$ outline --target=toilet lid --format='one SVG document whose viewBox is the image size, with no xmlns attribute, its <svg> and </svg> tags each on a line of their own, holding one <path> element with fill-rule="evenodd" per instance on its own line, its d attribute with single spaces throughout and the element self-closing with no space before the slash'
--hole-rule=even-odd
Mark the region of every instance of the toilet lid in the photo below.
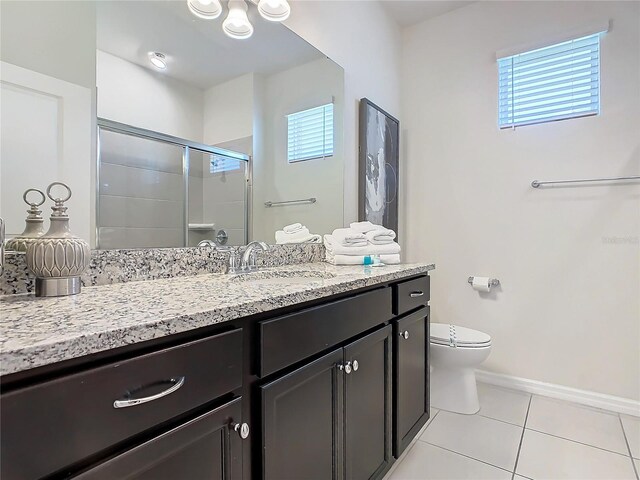
<svg viewBox="0 0 640 480">
<path fill-rule="evenodd" d="M 430 323 L 430 341 L 437 344 L 444 345 L 466 347 L 490 346 L 491 342 L 491 338 L 488 334 L 468 328 L 449 324 Z"/>
</svg>

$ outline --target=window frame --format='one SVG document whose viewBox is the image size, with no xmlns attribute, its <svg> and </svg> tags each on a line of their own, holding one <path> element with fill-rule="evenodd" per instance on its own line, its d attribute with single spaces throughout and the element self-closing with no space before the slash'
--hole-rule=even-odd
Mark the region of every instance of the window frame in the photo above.
<svg viewBox="0 0 640 480">
<path fill-rule="evenodd" d="M 530 48 L 522 49 L 517 52 L 506 55 L 497 54 L 498 77 L 497 82 L 497 125 L 500 130 L 511 129 L 524 126 L 555 122 L 565 120 L 595 116 L 599 116 L 601 112 L 601 42 L 602 36 L 608 29 L 598 29 L 585 33 L 577 34 L 560 40 Z M 596 94 L 590 93 L 584 100 L 591 100 L 583 107 L 591 109 L 582 111 L 571 111 L 565 114 L 551 115 L 545 117 L 516 121 L 513 114 L 515 105 L 513 99 L 513 90 L 507 93 L 506 100 L 503 92 L 502 79 L 503 75 L 510 75 L 513 80 L 514 58 L 534 54 L 540 51 L 560 47 L 565 44 L 573 44 L 577 42 L 584 41 L 596 37 L 596 64 L 594 68 L 593 53 L 590 70 L 596 69 L 595 73 L 591 72 L 590 77 L 596 76 L 596 80 L 590 80 L 583 84 L 586 90 L 583 95 L 596 88 Z M 501 123 L 504 117 L 501 111 L 511 103 L 511 116 L 509 122 Z M 566 104 L 566 110 L 575 110 L 581 107 L 568 100 Z M 503 72 L 501 62 L 511 60 L 510 66 L 504 68 L 507 72 Z M 574 51 L 585 47 L 578 47 L 570 49 L 565 52 L 568 56 Z M 576 94 L 572 91 L 566 93 L 566 98 Z M 544 89 L 537 93 L 541 95 L 546 91 Z M 565 82 L 571 82 L 572 78 L 567 78 Z M 536 117 L 533 112 L 529 117 Z M 574 86 L 566 87 L 567 91 Z M 559 108 L 565 105 L 559 103 Z M 544 115 L 544 112 L 539 112 L 539 115 Z M 593 102 L 594 96 L 597 100 Z M 539 100 L 544 101 L 545 97 Z M 562 101 L 562 97 L 557 100 Z M 543 103 L 540 108 L 544 107 Z"/>
<path fill-rule="evenodd" d="M 306 161 L 329 158 L 335 155 L 335 105 L 333 101 L 315 106 L 296 111 L 286 115 L 286 156 L 288 164 L 294 164 Z M 323 154 L 306 157 L 295 158 L 291 159 L 289 147 L 290 141 L 290 117 L 298 115 L 318 109 L 323 109 L 323 140 L 322 153 Z M 327 153 L 326 131 L 324 127 L 326 127 L 326 121 L 324 117 L 326 114 L 325 110 L 327 107 L 331 107 L 331 138 L 330 153 Z"/>
</svg>

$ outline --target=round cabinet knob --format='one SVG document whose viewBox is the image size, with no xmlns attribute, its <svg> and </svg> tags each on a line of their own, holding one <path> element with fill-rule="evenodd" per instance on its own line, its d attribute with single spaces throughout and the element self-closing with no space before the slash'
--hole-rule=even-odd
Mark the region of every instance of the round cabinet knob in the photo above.
<svg viewBox="0 0 640 480">
<path fill-rule="evenodd" d="M 250 431 L 249 425 L 246 423 L 233 423 L 232 426 L 235 432 L 237 432 L 242 439 L 246 439 L 249 435 Z"/>
<path fill-rule="evenodd" d="M 344 369 L 346 374 L 350 374 L 352 371 L 352 366 L 350 361 L 346 363 Z"/>
<path fill-rule="evenodd" d="M 357 360 L 354 360 L 353 363 L 353 371 L 357 371 L 359 367 L 359 364 Z"/>
<path fill-rule="evenodd" d="M 400 333 L 399 335 L 406 340 L 409 338 L 409 332 L 405 330 L 405 331 Z"/>
</svg>

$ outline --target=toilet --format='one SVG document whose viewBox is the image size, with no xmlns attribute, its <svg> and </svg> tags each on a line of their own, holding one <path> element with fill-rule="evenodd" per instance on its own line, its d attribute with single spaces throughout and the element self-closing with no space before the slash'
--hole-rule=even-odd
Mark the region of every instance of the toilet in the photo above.
<svg viewBox="0 0 640 480">
<path fill-rule="evenodd" d="M 473 414 L 478 412 L 480 408 L 478 398 L 475 374 L 475 368 L 489 356 L 491 349 L 491 338 L 488 334 L 475 330 L 450 324 L 430 323 L 431 366 L 430 389 L 431 407 L 462 414 Z"/>
</svg>

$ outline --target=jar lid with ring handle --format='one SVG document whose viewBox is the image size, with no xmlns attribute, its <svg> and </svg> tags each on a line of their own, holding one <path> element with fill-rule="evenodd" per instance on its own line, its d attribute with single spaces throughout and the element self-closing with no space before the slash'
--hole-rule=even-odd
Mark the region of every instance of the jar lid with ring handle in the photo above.
<svg viewBox="0 0 640 480">
<path fill-rule="evenodd" d="M 23 195 L 23 200 L 30 207 L 27 211 L 26 224 L 24 231 L 20 234 L 10 239 L 6 242 L 6 249 L 10 251 L 22 252 L 26 252 L 29 243 L 45 234 L 43 217 L 41 215 L 42 211 L 38 207 L 44 204 L 46 199 L 45 195 L 41 190 L 34 188 L 30 188 L 25 191 Z M 37 200 L 29 201 L 28 197 L 31 192 L 38 195 Z M 35 196 L 31 195 L 32 199 Z"/>
<path fill-rule="evenodd" d="M 69 227 L 69 218 L 65 204 L 72 196 L 71 189 L 65 184 L 61 182 L 54 182 L 47 187 L 46 195 L 54 202 L 50 219 L 50 227 L 46 234 L 35 240 L 28 245 L 26 258 L 28 268 L 36 275 L 36 296 L 60 296 L 80 293 L 81 287 L 80 276 L 89 265 L 90 257 L 90 249 L 88 243 L 82 239 L 72 234 Z M 55 196 L 51 193 L 54 187 L 62 187 L 67 193 L 60 197 Z"/>
</svg>

